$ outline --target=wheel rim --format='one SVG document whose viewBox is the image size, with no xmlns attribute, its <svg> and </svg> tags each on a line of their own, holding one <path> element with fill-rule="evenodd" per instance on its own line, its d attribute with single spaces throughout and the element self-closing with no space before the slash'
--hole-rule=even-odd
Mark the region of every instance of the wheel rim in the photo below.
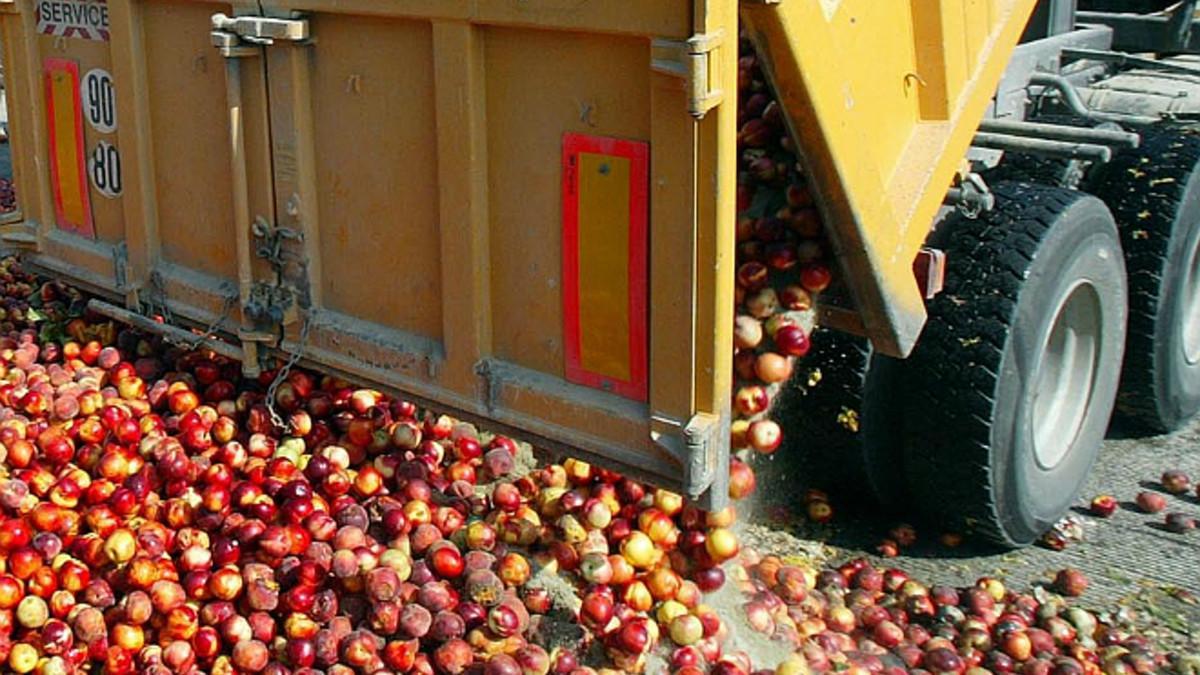
<svg viewBox="0 0 1200 675">
<path fill-rule="evenodd" d="M 1087 281 L 1079 281 L 1063 295 L 1057 306 L 1051 328 L 1043 345 L 1036 377 L 1033 404 L 1034 455 L 1038 464 L 1043 470 L 1051 470 L 1064 460 L 1078 435 L 1093 396 L 1101 338 L 1101 308 L 1095 288 Z"/>
<path fill-rule="evenodd" d="M 1183 344 L 1185 359 L 1189 365 L 1195 365 L 1200 362 L 1200 237 L 1198 237 L 1192 249 L 1183 284 L 1183 328 Z"/>
</svg>

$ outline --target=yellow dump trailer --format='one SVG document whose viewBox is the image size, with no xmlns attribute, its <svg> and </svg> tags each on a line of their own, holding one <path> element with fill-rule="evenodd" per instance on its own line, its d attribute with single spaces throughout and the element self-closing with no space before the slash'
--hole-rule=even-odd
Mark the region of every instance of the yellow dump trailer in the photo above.
<svg viewBox="0 0 1200 675">
<path fill-rule="evenodd" d="M 189 0 L 18 0 L 0 3 L 6 77 L 13 108 L 11 130 L 21 211 L 3 235 L 38 265 L 113 298 L 129 309 L 166 308 L 172 317 L 235 335 L 252 369 L 261 350 L 277 350 L 521 432 L 549 445 L 575 449 L 699 498 L 715 484 L 721 495 L 728 438 L 739 5 L 731 1 L 579 2 L 575 0 L 309 0 L 225 3 Z M 826 2 L 742 3 L 746 26 L 764 45 L 849 271 L 861 327 L 887 352 L 909 350 L 925 317 L 911 267 L 1034 1 Z"/>
<path fill-rule="evenodd" d="M 264 357 L 284 357 L 402 392 L 430 405 L 516 432 L 544 447 L 579 453 L 717 507 L 726 498 L 730 447 L 739 38 L 750 38 L 774 88 L 842 271 L 843 301 L 822 306 L 821 322 L 870 339 L 876 355 L 908 356 L 926 323 L 926 295 L 913 270 L 949 192 L 979 185 L 966 158 L 982 121 L 1037 78 L 1004 85 L 1037 0 L 238 0 L 0 0 L 0 27 L 19 211 L 2 225 L 2 242 L 40 268 L 106 297 L 95 309 L 161 332 L 174 323 L 210 329 L 228 340 L 215 346 L 257 373 Z M 1092 158 L 1109 156 L 1085 144 L 1066 151 Z M 1038 15 L 1063 23 L 1062 1 Z M 1065 141 L 1041 139 L 1029 147 L 1059 150 Z"/>
</svg>

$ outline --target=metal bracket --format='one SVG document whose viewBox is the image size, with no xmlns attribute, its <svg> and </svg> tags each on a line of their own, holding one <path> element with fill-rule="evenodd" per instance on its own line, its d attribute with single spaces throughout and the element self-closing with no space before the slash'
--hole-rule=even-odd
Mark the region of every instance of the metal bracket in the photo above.
<svg viewBox="0 0 1200 675">
<path fill-rule="evenodd" d="M 307 19 L 299 18 L 284 19 L 259 16 L 247 16 L 229 17 L 221 12 L 212 16 L 212 30 L 233 34 L 248 43 L 267 45 L 273 44 L 275 40 L 298 42 L 309 39 L 309 24 Z"/>
<path fill-rule="evenodd" d="M 215 30 L 210 33 L 212 43 L 224 58 L 239 58 L 259 55 L 259 48 L 242 44 L 239 38 L 233 34 Z"/>
<path fill-rule="evenodd" d="M 709 34 L 698 34 L 685 41 L 658 39 L 652 41 L 651 66 L 654 71 L 685 79 L 688 101 L 688 113 L 698 119 L 703 118 L 705 114 L 723 102 L 725 93 L 714 65 L 713 52 L 724 43 L 724 31 L 717 31 Z"/>
<path fill-rule="evenodd" d="M 715 481 L 718 468 L 721 422 L 717 416 L 699 412 L 684 425 L 683 421 L 656 415 L 651 418 L 651 439 L 680 462 L 684 470 L 683 488 L 689 498 L 698 499 Z"/>
<path fill-rule="evenodd" d="M 983 212 L 992 210 L 995 204 L 995 197 L 979 173 L 967 172 L 959 175 L 958 185 L 950 188 L 947 192 L 945 202 L 956 207 L 963 216 L 970 219 L 975 219 Z"/>
<path fill-rule="evenodd" d="M 226 59 L 257 55 L 260 46 L 273 44 L 277 41 L 302 42 L 309 39 L 309 24 L 307 19 L 299 18 L 286 19 L 257 16 L 246 16 L 230 17 L 222 13 L 212 15 L 212 30 L 210 34 L 212 43 Z"/>
<path fill-rule="evenodd" d="M 118 289 L 123 289 L 127 283 L 128 251 L 126 242 L 124 240 L 113 246 L 112 250 L 113 254 L 114 278 L 116 285 Z"/>
<path fill-rule="evenodd" d="M 117 290 L 124 294 L 126 307 L 135 309 L 141 307 L 140 288 L 140 283 L 131 283 L 132 271 L 128 258 L 128 249 L 125 241 L 121 241 L 113 247 L 113 256 L 114 278 Z"/>
</svg>

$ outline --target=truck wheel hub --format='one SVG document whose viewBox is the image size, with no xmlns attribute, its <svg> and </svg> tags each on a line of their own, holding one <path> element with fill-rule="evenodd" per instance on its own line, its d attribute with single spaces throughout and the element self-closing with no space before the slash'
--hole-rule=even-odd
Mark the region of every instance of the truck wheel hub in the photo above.
<svg viewBox="0 0 1200 675">
<path fill-rule="evenodd" d="M 1072 446 L 1084 420 L 1093 393 L 1100 350 L 1101 306 L 1094 287 L 1082 279 L 1069 289 L 1058 303 L 1051 328 L 1043 345 L 1036 376 L 1033 400 L 1033 428 L 1034 452 L 1037 463 L 1044 470 L 1051 470 L 1063 461 Z"/>
</svg>

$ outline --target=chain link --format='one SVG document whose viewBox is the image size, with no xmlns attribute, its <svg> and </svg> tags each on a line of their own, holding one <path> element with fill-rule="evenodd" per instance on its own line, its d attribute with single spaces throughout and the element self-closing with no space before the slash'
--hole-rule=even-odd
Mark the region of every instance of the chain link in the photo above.
<svg viewBox="0 0 1200 675">
<path fill-rule="evenodd" d="M 230 317 L 238 299 L 237 294 L 229 294 L 224 296 L 223 305 L 215 320 L 193 339 L 186 340 L 163 337 L 164 341 L 175 346 L 189 350 L 193 350 L 199 347 L 206 341 L 215 336 L 218 330 Z M 146 303 L 148 312 L 152 313 L 156 311 L 162 316 L 164 322 L 169 325 L 176 325 L 175 318 L 169 307 L 162 277 L 159 273 L 155 272 L 150 275 L 150 287 Z"/>
<path fill-rule="evenodd" d="M 221 311 L 217 317 L 201 334 L 197 335 L 195 339 L 189 342 L 181 340 L 178 342 L 185 343 L 180 345 L 190 350 L 194 350 L 204 342 L 215 336 L 217 331 L 231 315 L 233 307 L 237 304 L 238 295 L 226 295 Z"/>
<path fill-rule="evenodd" d="M 148 313 L 154 313 L 156 309 L 167 324 L 174 325 L 174 318 L 168 305 L 167 300 L 167 296 L 163 279 L 161 274 L 156 270 L 151 272 L 149 279 L 149 286 L 146 303 Z"/>
<path fill-rule="evenodd" d="M 291 423 L 284 421 L 275 408 L 275 399 L 278 388 L 286 380 L 291 370 L 300 360 L 303 356 L 312 323 L 306 315 L 302 322 L 299 339 L 296 350 L 291 354 L 268 387 L 266 394 L 266 408 L 273 424 L 277 428 L 291 432 Z"/>
</svg>

